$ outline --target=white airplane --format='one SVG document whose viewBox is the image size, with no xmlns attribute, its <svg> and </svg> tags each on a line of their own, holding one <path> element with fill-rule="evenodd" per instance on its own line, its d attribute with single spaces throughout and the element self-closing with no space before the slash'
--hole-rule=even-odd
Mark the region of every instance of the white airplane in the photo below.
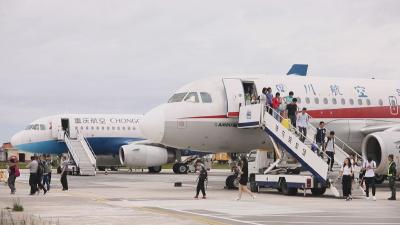
<svg viewBox="0 0 400 225">
<path fill-rule="evenodd" d="M 69 152 L 67 145 L 63 140 L 64 132 L 67 132 L 70 138 L 76 138 L 78 134 L 82 135 L 87 141 L 97 158 L 97 166 L 101 169 L 107 166 L 115 167 L 122 164 L 131 167 L 148 167 L 150 172 L 160 172 L 161 165 L 175 161 L 177 152 L 176 149 L 167 149 L 160 146 L 151 146 L 145 145 L 145 140 L 139 129 L 139 125 L 142 115 L 98 114 L 64 114 L 46 117 L 38 119 L 29 124 L 26 129 L 15 134 L 11 139 L 11 144 L 18 149 L 27 152 L 39 154 L 60 154 Z"/>
<path fill-rule="evenodd" d="M 327 129 L 335 131 L 337 136 L 365 157 L 370 156 L 377 162 L 378 167 L 376 171 L 379 174 L 386 174 L 388 165 L 387 156 L 393 153 L 398 167 L 400 166 L 400 112 L 398 100 L 400 99 L 400 80 L 361 79 L 290 76 L 274 75 L 242 75 L 238 76 L 224 76 L 202 79 L 186 85 L 177 90 L 167 102 L 158 106 L 147 113 L 141 121 L 141 129 L 145 138 L 166 146 L 212 152 L 248 152 L 254 149 L 272 149 L 272 144 L 262 129 L 238 129 L 238 122 L 240 106 L 246 105 L 245 96 L 247 90 L 254 89 L 259 95 L 264 87 L 271 87 L 274 95 L 279 91 L 282 97 L 287 96 L 289 91 L 293 91 L 299 102 L 299 108 L 305 107 L 312 118 L 311 122 L 314 126 L 321 121 L 325 121 Z M 383 176 L 379 176 L 382 181 Z"/>
</svg>

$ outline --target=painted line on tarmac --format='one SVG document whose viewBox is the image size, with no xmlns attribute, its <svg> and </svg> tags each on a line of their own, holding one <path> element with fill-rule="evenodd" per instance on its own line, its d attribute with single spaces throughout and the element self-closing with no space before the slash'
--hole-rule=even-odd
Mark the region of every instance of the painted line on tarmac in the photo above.
<svg viewBox="0 0 400 225">
<path fill-rule="evenodd" d="M 208 214 L 204 214 L 200 213 L 190 212 L 182 210 L 173 209 L 167 208 L 160 208 L 163 209 L 178 212 L 184 214 L 189 214 L 198 216 L 205 217 L 213 218 L 223 220 L 230 221 L 243 224 L 259 225 L 263 225 L 261 224 L 256 222 L 250 221 L 245 221 L 231 218 L 227 217 L 219 216 Z"/>
</svg>

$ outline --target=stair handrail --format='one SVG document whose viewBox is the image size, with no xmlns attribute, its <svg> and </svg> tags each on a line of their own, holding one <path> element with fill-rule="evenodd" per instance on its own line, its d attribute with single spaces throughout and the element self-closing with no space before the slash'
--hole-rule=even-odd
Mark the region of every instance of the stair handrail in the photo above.
<svg viewBox="0 0 400 225">
<path fill-rule="evenodd" d="M 263 109 L 261 109 L 263 113 L 261 113 L 262 118 L 261 119 L 263 124 L 264 122 L 264 118 L 265 113 L 268 113 L 269 115 L 269 110 L 273 111 L 271 116 L 273 116 L 275 112 L 281 119 L 287 119 L 285 118 L 274 110 L 272 107 L 266 105 L 260 104 L 262 108 Z M 287 130 L 291 132 L 293 132 L 290 130 L 294 129 L 296 133 L 303 137 L 307 140 L 311 141 L 312 144 L 313 142 L 313 140 L 306 136 L 302 133 L 295 127 L 290 123 L 289 122 L 289 127 Z M 326 152 L 322 150 L 323 149 L 318 146 L 317 147 L 319 151 L 320 152 L 329 159 L 331 159 L 326 153 Z M 315 154 L 318 154 L 313 151 L 311 151 Z M 277 122 L 279 122 L 278 120 Z"/>
<path fill-rule="evenodd" d="M 97 157 L 96 156 L 91 146 L 85 137 L 77 130 L 77 135 L 79 140 L 83 140 L 85 142 L 89 149 L 91 153 L 91 156 L 88 157 L 92 157 L 94 158 L 90 160 L 94 162 L 94 166 L 95 166 Z"/>
<path fill-rule="evenodd" d="M 357 161 L 356 159 L 355 162 L 359 161 L 363 159 L 361 155 L 358 153 L 345 142 L 339 138 L 339 137 L 335 135 L 335 146 L 338 146 L 340 150 L 344 151 L 346 154 L 350 154 L 344 150 L 344 146 L 345 147 L 351 151 L 357 157 Z M 317 128 L 310 123 L 309 122 L 309 127 L 311 127 L 315 132 L 316 134 Z M 308 115 L 310 118 L 311 119 L 315 119 L 312 117 L 308 114 Z M 338 144 L 338 141 L 342 146 L 341 148 Z"/>
<path fill-rule="evenodd" d="M 66 144 L 69 150 L 69 152 L 72 156 L 75 163 L 75 164 L 79 166 L 80 159 L 79 159 L 78 155 L 73 148 L 71 142 L 70 138 L 67 132 L 65 131 L 63 132 L 64 137 L 64 141 Z"/>
</svg>

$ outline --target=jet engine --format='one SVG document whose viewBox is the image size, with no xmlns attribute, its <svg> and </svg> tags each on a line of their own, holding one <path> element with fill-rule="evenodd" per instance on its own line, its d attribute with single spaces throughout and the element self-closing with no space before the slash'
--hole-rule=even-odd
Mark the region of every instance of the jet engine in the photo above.
<svg viewBox="0 0 400 225">
<path fill-rule="evenodd" d="M 382 175 L 386 175 L 389 162 L 387 158 L 389 154 L 393 154 L 396 164 L 398 164 L 400 152 L 400 126 L 395 128 L 391 128 L 381 132 L 377 132 L 369 134 L 363 139 L 362 148 L 362 152 L 363 158 L 371 157 L 376 162 L 377 166 L 376 173 Z"/>
<path fill-rule="evenodd" d="M 161 147 L 149 145 L 132 143 L 128 145 L 121 146 L 119 152 L 119 156 L 121 164 L 125 166 L 138 167 L 157 167 L 162 165 L 168 163 L 174 162 L 176 158 L 175 150 L 171 149 L 168 149 Z"/>
</svg>

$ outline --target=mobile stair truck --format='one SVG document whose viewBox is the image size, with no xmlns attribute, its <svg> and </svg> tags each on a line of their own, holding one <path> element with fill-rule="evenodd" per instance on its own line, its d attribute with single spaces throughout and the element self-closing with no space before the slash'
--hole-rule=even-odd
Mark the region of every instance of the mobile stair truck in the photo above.
<svg viewBox="0 0 400 225">
<path fill-rule="evenodd" d="M 265 138 L 269 138 L 273 146 L 273 150 L 254 150 L 249 153 L 249 178 L 251 191 L 257 192 L 262 188 L 274 188 L 286 195 L 296 195 L 299 190 L 304 190 L 304 197 L 309 189 L 313 195 L 323 195 L 328 187 L 336 197 L 341 197 L 341 183 L 338 179 L 340 167 L 345 158 L 349 157 L 349 153 L 352 152 L 361 160 L 361 156 L 343 142 L 337 138 L 335 142 L 335 163 L 334 172 L 328 172 L 327 155 L 322 157 L 311 149 L 316 131 L 316 128 L 310 125 L 307 135 L 303 143 L 300 138 L 301 134 L 295 128 L 290 126 L 287 128 L 271 115 L 263 104 L 254 104 L 248 105 L 240 106 L 238 128 L 243 129 L 262 129 L 267 134 Z M 365 194 L 355 181 L 352 196 Z M 355 170 L 359 171 L 359 167 Z M 323 150 L 319 149 L 320 153 Z"/>
</svg>

